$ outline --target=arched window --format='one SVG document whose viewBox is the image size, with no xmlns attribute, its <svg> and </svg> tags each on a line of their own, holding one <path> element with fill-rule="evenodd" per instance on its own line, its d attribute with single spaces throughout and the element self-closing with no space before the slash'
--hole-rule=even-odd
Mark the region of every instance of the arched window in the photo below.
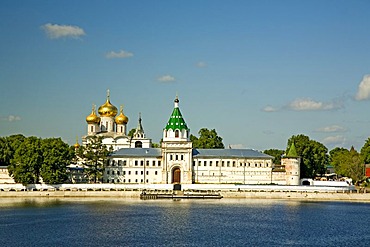
<svg viewBox="0 0 370 247">
<path fill-rule="evenodd" d="M 142 148 L 142 142 L 140 141 L 136 141 L 135 144 L 135 148 Z"/>
<path fill-rule="evenodd" d="M 179 136 L 179 130 L 175 130 L 175 138 L 178 138 Z"/>
</svg>

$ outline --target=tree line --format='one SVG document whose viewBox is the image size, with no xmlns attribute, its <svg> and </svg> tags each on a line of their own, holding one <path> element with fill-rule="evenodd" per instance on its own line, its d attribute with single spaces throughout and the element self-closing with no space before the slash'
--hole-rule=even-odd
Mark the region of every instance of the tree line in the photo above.
<svg viewBox="0 0 370 247">
<path fill-rule="evenodd" d="M 67 166 L 78 162 L 84 166 L 84 173 L 88 181 L 95 183 L 101 181 L 107 160 L 109 155 L 112 150 L 108 150 L 106 146 L 102 144 L 102 138 L 97 136 L 91 137 L 87 145 L 81 146 L 77 149 L 65 143 L 59 138 L 49 138 L 43 139 L 35 137 L 26 137 L 22 135 L 12 135 L 8 137 L 0 137 L 0 166 L 8 166 L 9 175 L 18 183 L 27 184 L 33 184 L 42 182 L 50 184 L 60 184 L 68 181 L 69 176 Z M 332 165 L 338 175 L 344 176 L 352 178 L 355 182 L 364 179 L 364 164 L 370 164 L 370 138 L 367 139 L 360 152 L 356 151 L 353 147 L 350 149 L 341 148 L 337 147 L 330 151 L 321 143 L 301 134 L 302 135 L 294 135 L 288 140 L 286 150 L 273 149 L 265 150 L 264 153 L 274 157 L 273 164 L 280 164 L 282 156 L 289 151 L 289 147 L 294 143 L 297 153 L 301 160 L 301 178 L 313 178 L 318 174 L 324 174 L 328 166 Z M 221 138 L 214 129 L 210 130 L 206 128 L 201 128 L 198 133 L 199 137 L 191 135 L 190 139 L 193 143 L 193 148 L 225 148 Z"/>
<path fill-rule="evenodd" d="M 264 153 L 274 157 L 273 164 L 280 164 L 282 156 L 289 151 L 292 143 L 295 145 L 297 153 L 301 160 L 300 168 L 301 178 L 314 178 L 318 175 L 326 173 L 326 170 L 329 165 L 333 166 L 336 173 L 341 176 L 352 178 L 355 183 L 365 179 L 365 164 L 370 164 L 370 137 L 366 140 L 364 145 L 359 152 L 355 150 L 353 146 L 349 149 L 337 147 L 328 152 L 328 149 L 321 143 L 311 139 L 307 136 L 302 134 L 298 135 L 293 135 L 288 141 L 286 150 L 273 149 L 265 150 Z"/>
</svg>

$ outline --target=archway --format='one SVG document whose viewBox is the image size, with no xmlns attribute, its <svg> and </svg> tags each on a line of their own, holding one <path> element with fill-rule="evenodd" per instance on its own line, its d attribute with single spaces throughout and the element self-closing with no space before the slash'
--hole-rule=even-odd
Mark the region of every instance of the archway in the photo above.
<svg viewBox="0 0 370 247">
<path fill-rule="evenodd" d="M 180 184 L 181 182 L 181 172 L 180 168 L 177 167 L 173 169 L 172 172 L 172 183 L 176 184 Z"/>
</svg>

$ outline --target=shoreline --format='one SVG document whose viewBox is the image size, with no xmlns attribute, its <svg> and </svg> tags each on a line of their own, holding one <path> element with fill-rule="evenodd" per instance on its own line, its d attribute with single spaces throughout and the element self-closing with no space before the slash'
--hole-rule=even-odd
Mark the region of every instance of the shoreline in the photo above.
<svg viewBox="0 0 370 247">
<path fill-rule="evenodd" d="M 267 199 L 278 200 L 282 199 L 287 200 L 320 201 L 337 201 L 360 202 L 370 203 L 370 193 L 342 192 L 305 192 L 283 191 L 217 191 L 224 199 Z M 105 198 L 109 199 L 116 198 L 122 199 L 127 198 L 133 198 L 140 199 L 141 191 L 0 191 L 0 198 L 74 198 L 96 198 L 98 199 Z M 182 199 L 185 200 L 206 200 L 204 199 Z M 164 199 L 155 199 L 158 200 L 166 200 Z"/>
</svg>

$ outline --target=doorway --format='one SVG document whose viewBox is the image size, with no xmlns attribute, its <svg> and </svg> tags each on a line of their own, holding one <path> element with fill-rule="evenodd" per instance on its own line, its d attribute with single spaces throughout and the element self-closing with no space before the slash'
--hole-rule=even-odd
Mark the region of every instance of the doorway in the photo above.
<svg viewBox="0 0 370 247">
<path fill-rule="evenodd" d="M 177 167 L 173 169 L 172 172 L 172 183 L 176 184 L 180 184 L 181 182 L 181 172 L 180 168 Z"/>
</svg>

